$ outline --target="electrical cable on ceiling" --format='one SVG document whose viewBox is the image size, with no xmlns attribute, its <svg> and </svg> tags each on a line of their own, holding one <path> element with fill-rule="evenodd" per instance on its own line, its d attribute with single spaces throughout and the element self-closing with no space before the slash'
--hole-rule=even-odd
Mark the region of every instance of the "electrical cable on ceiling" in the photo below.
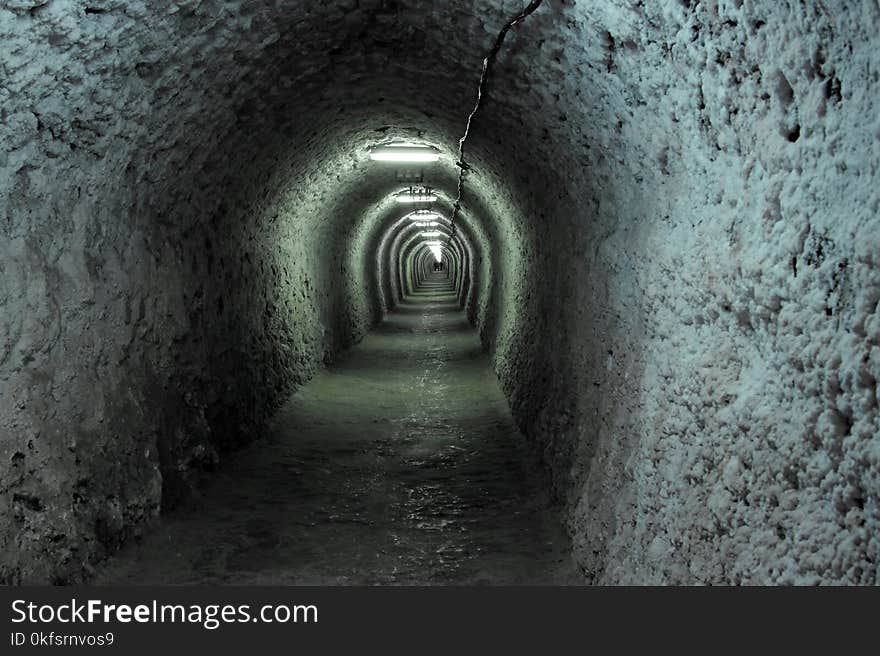
<svg viewBox="0 0 880 656">
<path fill-rule="evenodd" d="M 489 53 L 483 60 L 481 75 L 475 104 L 468 117 L 463 135 L 459 141 L 458 158 L 457 163 L 460 169 L 457 190 L 457 195 L 452 210 L 450 226 L 451 232 L 448 240 L 450 243 L 456 234 L 456 218 L 460 208 L 465 177 L 468 169 L 464 156 L 464 147 L 469 134 L 473 120 L 481 106 L 482 101 L 487 92 L 488 77 L 491 68 L 494 63 L 509 30 L 530 15 L 542 4 L 543 0 L 531 0 L 527 6 L 516 16 L 506 23 L 497 36 L 492 48 Z"/>
</svg>

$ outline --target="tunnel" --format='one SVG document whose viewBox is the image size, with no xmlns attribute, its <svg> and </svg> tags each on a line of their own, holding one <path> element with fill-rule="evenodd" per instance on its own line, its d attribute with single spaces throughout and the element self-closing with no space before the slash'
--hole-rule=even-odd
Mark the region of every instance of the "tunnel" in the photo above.
<svg viewBox="0 0 880 656">
<path fill-rule="evenodd" d="M 119 580 L 177 582 L 167 550 L 193 555 L 180 571 L 202 571 L 201 582 L 531 582 L 587 584 L 877 584 L 880 553 L 880 191 L 880 5 L 874 0 L 543 0 L 327 0 L 4 0 L 0 9 L 0 582 L 60 584 Z M 428 148 L 437 161 L 400 163 L 374 160 L 378 148 Z M 340 552 L 316 554 L 302 546 L 319 539 Z M 407 192 L 432 195 L 431 202 L 400 203 Z M 163 563 L 165 578 L 143 563 Z"/>
</svg>

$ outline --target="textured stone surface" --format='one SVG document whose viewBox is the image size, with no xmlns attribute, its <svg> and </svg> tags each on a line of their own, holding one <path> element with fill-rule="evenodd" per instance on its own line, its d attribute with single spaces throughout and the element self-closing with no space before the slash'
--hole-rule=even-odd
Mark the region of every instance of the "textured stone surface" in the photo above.
<svg viewBox="0 0 880 656">
<path fill-rule="evenodd" d="M 571 12 L 560 35 L 562 71 L 581 71 L 579 90 L 569 89 L 570 74 L 557 84 L 531 87 L 546 121 L 565 113 L 560 141 L 570 145 L 553 164 L 574 197 L 553 202 L 533 187 L 526 216 L 552 208 L 552 216 L 531 224 L 521 252 L 536 288 L 514 321 L 513 340 L 498 342 L 498 368 L 515 410 L 554 466 L 557 489 L 571 503 L 570 524 L 579 561 L 590 581 L 606 583 L 876 583 L 880 544 L 878 458 L 880 450 L 877 385 L 880 368 L 876 324 L 880 295 L 878 194 L 877 39 L 880 11 L 876 3 L 715 3 L 600 3 L 586 13 Z M 541 80 L 554 77 L 549 62 Z M 508 295 L 507 307 L 523 306 Z"/>
<path fill-rule="evenodd" d="M 415 6 L 403 12 L 387 4 L 268 2 L 66 2 L 4 4 L 0 9 L 2 136 L 2 311 L 0 507 L 0 578 L 6 581 L 76 580 L 159 511 L 190 492 L 199 472 L 212 467 L 223 450 L 255 437 L 277 404 L 337 351 L 359 338 L 379 313 L 375 265 L 365 266 L 363 244 L 376 238 L 362 216 L 400 186 L 391 171 L 368 166 L 368 147 L 389 138 L 418 136 L 427 108 L 460 96 L 463 103 L 473 85 L 459 72 L 467 61 L 479 61 L 480 38 L 448 50 L 463 61 L 427 98 L 415 96 L 423 69 L 443 34 L 432 26 L 466 22 L 470 33 L 484 38 L 483 22 L 459 5 L 427 15 Z M 448 149 L 457 115 L 426 129 L 427 137 Z M 414 39 L 426 45 L 419 58 L 398 59 Z M 484 19 L 501 23 L 496 7 Z"/>
<path fill-rule="evenodd" d="M 876 2 L 566 2 L 550 0 L 509 36 L 470 140 L 462 229 L 469 283 L 461 295 L 481 334 L 518 421 L 550 466 L 587 580 L 598 582 L 876 582 L 880 542 L 877 381 L 880 371 L 880 222 L 878 218 L 878 6 Z M 396 136 L 435 143 L 446 155 L 428 174 L 448 199 L 455 193 L 454 152 L 474 93 L 482 55 L 517 2 L 379 2 L 15 0 L 0 5 L 0 525 L 0 579 L 11 582 L 81 580 L 102 557 L 189 491 L 225 450 L 255 437 L 284 396 L 342 348 L 356 341 L 400 292 L 393 270 L 406 251 L 397 210 L 386 197 L 401 186 L 390 169 L 369 164 L 367 147 Z"/>
</svg>

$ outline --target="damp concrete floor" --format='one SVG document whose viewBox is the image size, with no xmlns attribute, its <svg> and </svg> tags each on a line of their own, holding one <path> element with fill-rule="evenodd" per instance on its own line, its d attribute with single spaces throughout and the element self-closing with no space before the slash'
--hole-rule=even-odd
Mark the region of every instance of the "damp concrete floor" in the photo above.
<svg viewBox="0 0 880 656">
<path fill-rule="evenodd" d="M 438 273 L 362 341 L 298 391 L 278 413 L 267 434 L 243 450 L 230 455 L 204 485 L 198 499 L 162 517 L 151 531 L 114 557 L 102 569 L 96 583 L 180 584 L 385 585 L 416 584 L 564 584 L 573 580 L 569 546 L 560 525 L 558 512 L 547 499 L 539 470 L 513 420 L 479 338 L 458 307 L 448 282 Z"/>
</svg>

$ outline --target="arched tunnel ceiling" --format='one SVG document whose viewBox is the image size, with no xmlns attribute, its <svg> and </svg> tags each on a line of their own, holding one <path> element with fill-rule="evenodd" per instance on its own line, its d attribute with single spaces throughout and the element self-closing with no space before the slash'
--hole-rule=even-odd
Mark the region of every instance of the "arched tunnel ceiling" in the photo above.
<svg viewBox="0 0 880 656">
<path fill-rule="evenodd" d="M 204 194 L 208 203 L 216 202 L 234 186 L 261 185 L 263 176 L 286 175 L 285 187 L 308 186 L 301 193 L 342 196 L 378 186 L 379 169 L 363 170 L 368 146 L 392 138 L 416 138 L 441 146 L 448 159 L 453 156 L 477 87 L 480 63 L 488 44 L 513 8 L 456 1 L 428 8 L 408 3 L 190 2 L 127 3 L 91 2 L 78 41 L 68 28 L 82 19 L 83 3 L 24 3 L 12 4 L 12 25 L 27 22 L 29 38 L 45 38 L 44 73 L 28 85 L 28 110 L 57 149 L 76 148 L 115 162 L 104 170 L 111 175 L 128 172 L 118 184 L 131 185 L 150 197 L 140 201 L 159 208 Z M 541 134 L 544 120 L 525 90 L 528 77 L 497 82 L 514 87 L 499 95 L 512 105 L 476 130 L 468 157 L 477 171 L 498 158 L 491 149 L 509 146 L 508 134 Z M 535 57 L 550 32 L 550 16 L 535 15 L 524 39 L 512 33 L 504 57 Z M 551 159 L 532 136 L 535 160 Z M 70 184 L 84 169 L 66 171 Z M 340 214 L 336 219 L 351 222 L 356 214 Z M 91 184 L 108 185 L 107 173 Z M 55 100 L 61 93 L 68 100 L 63 105 Z"/>
<path fill-rule="evenodd" d="M 466 148 L 467 174 L 460 219 L 463 306 L 479 330 L 518 423 L 551 468 L 553 493 L 565 503 L 578 561 L 589 580 L 602 582 L 876 581 L 878 541 L 877 469 L 871 445 L 879 421 L 865 381 L 876 380 L 877 194 L 878 9 L 871 3 L 739 2 L 549 1 L 508 35 Z M 10 457 L 0 461 L 0 476 L 21 491 L 0 508 L 0 563 L 0 580 L 78 580 L 160 511 L 186 495 L 223 452 L 258 433 L 281 399 L 368 330 L 395 301 L 394 267 L 413 252 L 390 196 L 402 186 L 390 168 L 368 161 L 369 146 L 401 138 L 437 145 L 444 155 L 424 181 L 454 199 L 459 170 L 454 160 L 488 46 L 524 2 L 352 0 L 318 3 L 283 0 L 9 0 L 0 7 L 0 241 L 1 435 Z M 837 555 L 828 555 L 810 538 L 791 542 L 805 512 Z M 752 481 L 748 507 L 734 484 L 720 490 L 720 472 Z M 781 497 L 797 499 L 794 509 L 774 507 Z M 765 535 L 767 516 L 780 528 Z"/>
<path fill-rule="evenodd" d="M 444 157 L 424 181 L 454 198 L 459 172 L 454 155 L 476 92 L 482 56 L 513 7 L 463 2 L 426 7 L 394 2 L 95 2 L 13 2 L 0 10 L 6 53 L 3 111 L 18 134 L 3 168 L 11 192 L 6 207 L 14 263 L 38 253 L 60 271 L 62 312 L 73 317 L 32 336 L 36 346 L 53 340 L 58 347 L 35 364 L 48 370 L 59 357 L 70 362 L 52 377 L 52 386 L 75 379 L 98 390 L 89 404 L 63 398 L 59 414 L 88 427 L 97 413 L 109 416 L 88 450 L 145 453 L 95 485 L 119 496 L 116 480 L 130 479 L 150 494 L 120 498 L 120 527 L 96 553 L 125 538 L 127 528 L 186 494 L 194 476 L 266 418 L 284 392 L 365 332 L 389 301 L 372 272 L 389 266 L 371 259 L 383 242 L 389 195 L 401 187 L 394 168 L 368 161 L 369 147 L 402 138 L 437 145 Z M 499 124 L 469 142 L 468 164 L 472 167 L 458 223 L 486 266 L 499 221 L 514 225 L 522 213 L 503 211 L 512 204 L 518 182 L 499 167 L 497 150 L 508 151 L 507 134 L 541 122 L 518 107 L 508 113 L 509 126 Z M 4 415 L 4 422 L 61 433 L 38 406 Z M 112 444 L 116 424 L 135 426 L 130 438 Z M 71 484 L 73 460 L 57 465 L 64 486 Z M 73 543 L 79 544 L 77 523 L 59 519 Z M 477 314 L 477 292 L 461 290 L 473 317 Z M 15 370 L 30 358 L 25 343 L 12 357 Z M 46 321 L 54 310 L 39 301 L 31 314 Z M 34 395 L 25 380 L 14 382 L 13 394 Z M 121 402 L 112 389 L 130 388 L 129 401 Z M 113 366 L 118 361 L 139 372 L 131 377 Z M 164 407 L 157 425 L 149 406 Z M 521 50 L 512 34 L 508 55 Z M 93 338 L 82 344 L 83 324 Z M 48 447 L 37 459 L 52 457 Z"/>
</svg>

